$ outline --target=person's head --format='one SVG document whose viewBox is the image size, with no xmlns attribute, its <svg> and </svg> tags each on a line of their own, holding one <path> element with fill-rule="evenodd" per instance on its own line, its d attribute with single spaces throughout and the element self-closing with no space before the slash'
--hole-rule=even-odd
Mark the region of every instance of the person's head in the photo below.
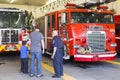
<svg viewBox="0 0 120 80">
<path fill-rule="evenodd" d="M 23 46 L 26 45 L 26 41 L 22 41 L 22 44 Z"/>
<path fill-rule="evenodd" d="M 40 29 L 38 25 L 35 26 L 35 31 L 39 31 Z"/>
<path fill-rule="evenodd" d="M 58 36 L 58 31 L 56 30 L 55 29 L 52 33 L 52 37 L 57 36 Z"/>
</svg>

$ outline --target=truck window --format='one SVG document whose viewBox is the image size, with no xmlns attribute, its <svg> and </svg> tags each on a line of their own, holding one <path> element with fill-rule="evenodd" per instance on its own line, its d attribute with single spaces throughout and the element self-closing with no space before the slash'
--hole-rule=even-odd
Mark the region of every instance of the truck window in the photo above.
<svg viewBox="0 0 120 80">
<path fill-rule="evenodd" d="M 78 22 L 82 23 L 80 22 L 85 23 L 86 23 L 86 18 L 84 14 L 85 13 L 77 12 L 72 12 L 71 15 L 71 23 L 80 23 Z"/>
<path fill-rule="evenodd" d="M 6 15 L 2 13 L 0 13 L 0 28 L 4 28 L 9 26 L 10 22 L 10 16 L 6 14 Z"/>
<path fill-rule="evenodd" d="M 15 27 L 18 28 L 26 26 L 24 25 L 25 23 L 25 16 L 19 13 L 0 13 L 0 27 L 2 28 L 6 28 L 4 27 L 8 28 L 12 27 L 11 28 Z"/>
<path fill-rule="evenodd" d="M 104 23 L 108 24 L 113 23 L 113 15 L 111 14 L 103 13 L 95 12 L 97 13 L 93 12 L 95 13 L 89 12 L 71 12 L 71 23 Z"/>
<path fill-rule="evenodd" d="M 11 22 L 10 21 L 11 25 L 10 27 L 13 27 L 11 26 L 16 27 L 21 27 L 26 26 L 22 24 L 25 24 L 25 18 L 24 20 L 25 16 L 21 14 L 14 15 L 16 14 L 11 14 L 10 20 Z M 13 19 L 13 17 L 14 17 L 14 18 Z"/>
<path fill-rule="evenodd" d="M 66 19 L 66 23 L 68 23 L 68 15 L 69 14 L 65 13 L 66 14 L 65 21 Z"/>
<path fill-rule="evenodd" d="M 48 16 L 48 19 L 47 24 L 49 28 L 50 26 L 50 16 Z"/>
<path fill-rule="evenodd" d="M 52 15 L 52 28 L 54 28 L 55 24 L 55 15 Z"/>
</svg>

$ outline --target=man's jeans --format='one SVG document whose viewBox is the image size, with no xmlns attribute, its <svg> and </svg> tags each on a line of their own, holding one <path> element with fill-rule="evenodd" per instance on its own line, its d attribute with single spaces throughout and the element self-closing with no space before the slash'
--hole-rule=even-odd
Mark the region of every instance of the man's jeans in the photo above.
<svg viewBox="0 0 120 80">
<path fill-rule="evenodd" d="M 41 65 L 42 57 L 42 53 L 40 52 L 31 52 L 30 55 L 31 53 L 30 66 L 30 74 L 34 74 L 34 61 L 36 58 L 36 69 L 37 75 L 41 75 Z"/>
</svg>

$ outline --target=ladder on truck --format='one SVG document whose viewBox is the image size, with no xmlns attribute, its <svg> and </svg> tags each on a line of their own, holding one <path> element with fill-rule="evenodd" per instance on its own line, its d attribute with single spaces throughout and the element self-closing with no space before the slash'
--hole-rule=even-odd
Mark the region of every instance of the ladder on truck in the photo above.
<svg viewBox="0 0 120 80">
<path fill-rule="evenodd" d="M 67 3 L 79 5 L 77 6 L 81 5 L 85 5 L 83 6 L 87 7 L 85 6 L 90 7 L 92 6 L 95 7 L 101 4 L 109 3 L 117 0 L 54 0 L 53 2 L 47 3 L 47 4 L 42 6 L 39 8 L 40 12 L 40 13 L 44 13 L 41 15 L 45 15 L 44 14 L 58 10 L 60 10 L 65 8 L 67 7 L 65 7 Z M 52 0 L 48 0 L 50 1 Z"/>
</svg>

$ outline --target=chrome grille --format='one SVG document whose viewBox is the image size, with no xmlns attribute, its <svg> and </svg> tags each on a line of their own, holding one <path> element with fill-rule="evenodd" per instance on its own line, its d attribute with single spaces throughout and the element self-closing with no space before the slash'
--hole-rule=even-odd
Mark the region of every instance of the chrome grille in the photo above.
<svg viewBox="0 0 120 80">
<path fill-rule="evenodd" d="M 99 31 L 104 29 L 103 28 L 102 26 L 91 26 L 90 25 L 89 30 L 93 31 L 91 30 L 95 31 Z"/>
<path fill-rule="evenodd" d="M 105 41 L 106 37 L 105 39 L 106 36 L 104 31 L 101 32 L 97 31 L 99 32 L 95 32 L 89 31 L 87 34 L 87 45 L 88 45 L 92 48 L 93 52 L 98 52 L 105 51 L 106 47 L 106 43 L 105 45 L 106 41 L 105 43 L 106 39 Z"/>
<path fill-rule="evenodd" d="M 18 43 L 18 38 L 19 30 L 10 30 L 6 29 L 8 30 L 0 30 L 2 38 L 2 44 L 11 43 Z"/>
</svg>

